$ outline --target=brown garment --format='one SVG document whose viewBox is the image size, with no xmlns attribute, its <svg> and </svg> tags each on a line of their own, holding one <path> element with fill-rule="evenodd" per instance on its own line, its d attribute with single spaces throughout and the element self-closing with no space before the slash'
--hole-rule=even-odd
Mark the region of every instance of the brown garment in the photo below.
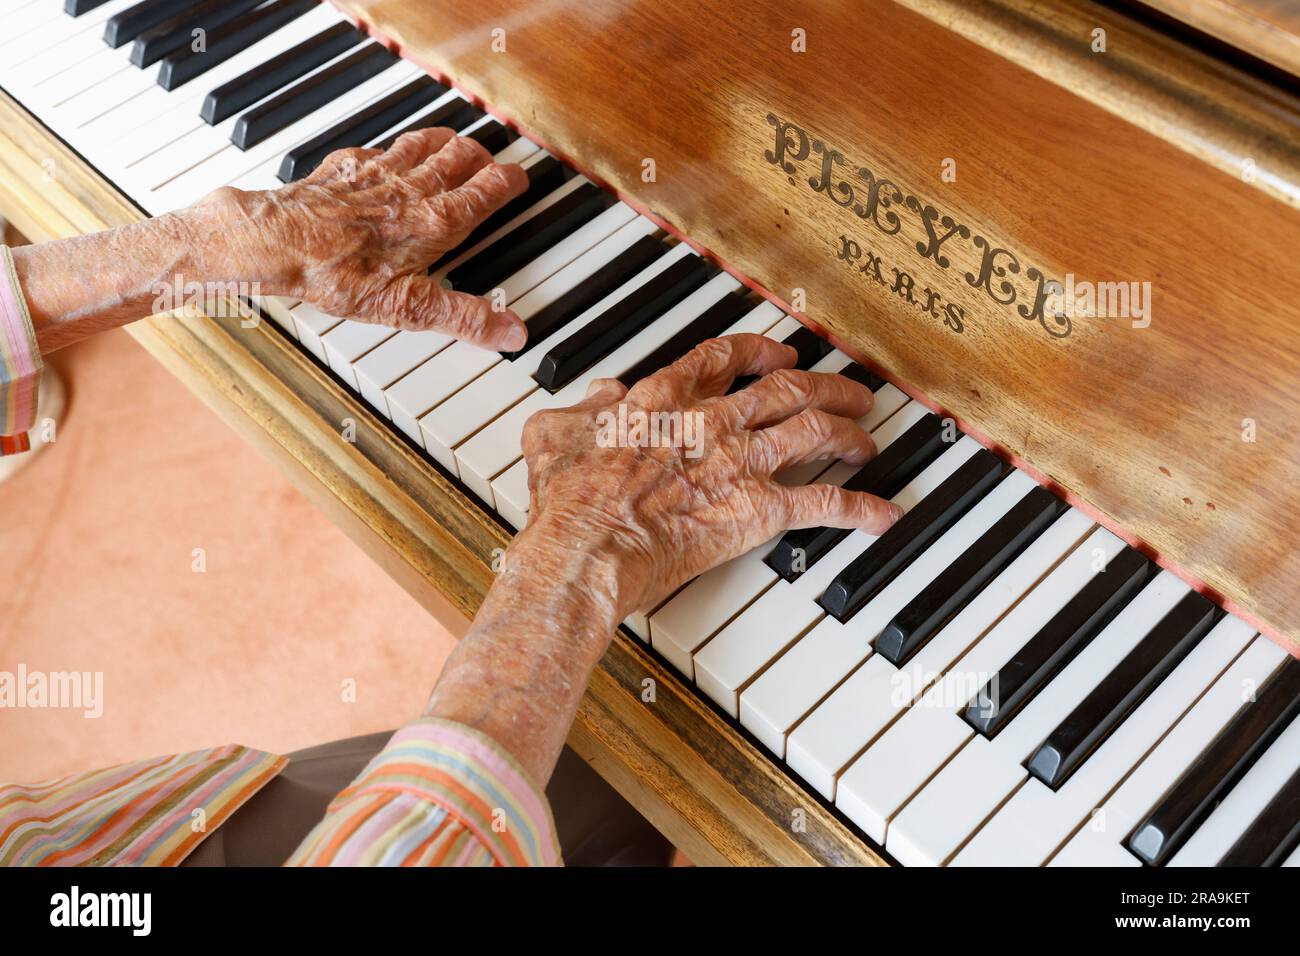
<svg viewBox="0 0 1300 956">
<path fill-rule="evenodd" d="M 278 866 L 284 863 L 320 820 L 334 797 L 351 783 L 391 737 L 393 732 L 382 732 L 329 743 L 290 754 L 286 768 L 205 839 L 181 866 Z M 546 790 L 564 859 L 569 866 L 667 866 L 673 849 L 669 843 L 580 758 L 566 746 Z"/>
</svg>

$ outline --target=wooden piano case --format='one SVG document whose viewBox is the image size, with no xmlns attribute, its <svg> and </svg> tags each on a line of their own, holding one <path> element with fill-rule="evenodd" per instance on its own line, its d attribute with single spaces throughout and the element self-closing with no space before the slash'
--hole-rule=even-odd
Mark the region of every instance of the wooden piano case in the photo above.
<svg viewBox="0 0 1300 956">
<path fill-rule="evenodd" d="M 542 3 L 358 0 L 338 4 L 406 56 L 455 81 L 489 108 L 693 242 L 911 393 L 937 407 L 1294 650 L 1300 631 L 1300 515 L 1290 501 L 1300 475 L 1300 359 L 1293 331 L 1300 316 L 1300 171 L 1295 98 L 1093 4 L 907 1 L 788 5 L 769 0 Z M 509 539 L 503 528 L 275 327 L 185 314 L 136 322 L 131 332 L 226 420 L 281 465 L 300 487 L 434 614 L 463 626 L 488 590 L 492 553 Z M 878 864 L 882 856 L 632 638 L 619 634 L 594 678 L 569 743 L 697 863 Z M 0 210 L 34 240 L 128 223 L 142 214 L 12 100 L 0 96 Z M 1057 316 L 1051 282 L 1151 284 L 1146 317 Z"/>
</svg>

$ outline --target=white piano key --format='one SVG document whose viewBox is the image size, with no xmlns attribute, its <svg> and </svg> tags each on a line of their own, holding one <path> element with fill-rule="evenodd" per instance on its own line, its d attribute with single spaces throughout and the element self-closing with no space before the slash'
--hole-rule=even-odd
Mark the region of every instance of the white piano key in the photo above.
<svg viewBox="0 0 1300 956">
<path fill-rule="evenodd" d="M 133 190 L 148 191 L 221 153 L 228 147 L 234 152 L 241 153 L 230 141 L 238 118 L 255 105 L 240 110 L 213 126 L 203 122 L 179 139 L 168 141 L 170 149 L 162 150 L 156 136 L 143 137 L 140 150 L 126 148 L 120 174 Z M 261 64 L 295 44 L 291 43 L 279 49 L 268 49 L 265 55 L 245 63 L 245 69 L 227 75 L 220 67 L 221 79 L 215 82 L 199 79 L 194 81 L 209 91 Z M 270 95 L 277 95 L 354 54 L 361 47 L 355 46 L 336 55 Z M 299 28 L 292 23 L 272 36 L 279 36 L 288 30 L 299 43 L 326 28 L 338 17 L 316 20 L 316 29 L 298 33 Z M 257 163 L 251 161 L 244 168 L 231 171 L 221 179 L 209 174 L 209 189 L 232 182 Z M 349 97 L 341 97 L 312 112 L 316 116 L 329 114 L 335 121 L 347 113 L 338 104 Z M 281 153 L 329 125 L 323 122 L 282 149 Z M 365 86 L 386 75 L 394 75 L 395 64 L 361 85 Z M 178 126 L 189 123 L 188 115 L 174 118 Z M 201 100 L 191 106 L 193 116 L 198 117 Z M 290 128 L 312 120 L 312 115 L 293 123 Z"/>
<path fill-rule="evenodd" d="M 493 244 L 586 184 L 588 180 L 581 176 L 573 176 L 475 244 L 438 268 L 432 275 L 435 280 L 442 280 L 452 270 L 461 264 L 473 258 Z M 526 170 L 549 155 L 543 151 L 539 151 L 520 164 Z"/>
<path fill-rule="evenodd" d="M 4 83 L 11 92 L 23 94 L 40 80 L 64 69 L 74 68 L 101 51 L 109 49 L 103 41 L 104 21 L 132 4 L 133 0 L 112 0 L 78 18 L 63 16 L 42 34 L 42 44 L 18 45 L 24 49 L 14 50 L 0 67 L 0 83 Z"/>
<path fill-rule="evenodd" d="M 1162 572 L 1125 606 L 1108 625 L 1073 658 L 991 741 L 977 733 L 957 757 L 945 766 L 909 803 L 888 828 L 887 849 L 906 865 L 942 865 L 1028 775 L 1024 765 L 1033 750 L 1189 591 L 1189 587 L 1168 572 Z"/>
<path fill-rule="evenodd" d="M 41 37 L 51 26 L 64 16 L 60 4 L 52 2 L 34 4 L 16 10 L 5 19 L 3 34 L 0 34 L 0 56 L 11 56 L 14 50 L 24 49 L 27 44 L 34 42 L 39 43 Z"/>
<path fill-rule="evenodd" d="M 835 804 L 874 839 L 886 844 L 887 822 L 974 733 L 958 714 L 978 692 L 1092 577 L 1098 554 L 1107 562 L 1122 550 L 1124 544 L 1107 530 L 1098 528 L 1026 595 L 934 685 L 842 773 L 835 785 Z"/>
<path fill-rule="evenodd" d="M 528 524 L 528 512 L 515 506 L 510 499 L 503 499 L 497 501 L 496 508 L 499 514 L 516 530 L 522 530 Z M 525 486 L 524 493 L 526 498 L 527 490 Z M 526 483 L 526 471 L 523 479 Z"/>
<path fill-rule="evenodd" d="M 250 300 L 254 308 L 258 309 L 262 314 L 270 318 L 296 338 L 298 337 L 297 328 L 292 315 L 292 310 L 300 304 L 297 300 L 274 296 L 262 296 L 252 295 Z"/>
<path fill-rule="evenodd" d="M 462 444 L 536 389 L 538 384 L 530 377 L 550 349 L 684 256 L 695 254 L 684 244 L 678 244 L 582 314 L 535 345 L 513 362 L 501 362 L 425 416 L 420 423 L 426 447 L 437 460 L 455 474 L 459 474 L 460 464 L 455 454 Z"/>
<path fill-rule="evenodd" d="M 505 301 L 511 303 L 540 284 L 582 254 L 626 224 L 636 218 L 636 212 L 625 204 L 618 201 L 503 281 L 500 288 Z"/>
<path fill-rule="evenodd" d="M 451 89 L 444 94 L 398 122 L 366 143 L 367 148 L 373 146 L 385 140 L 412 123 L 441 108 L 453 100 L 463 100 L 468 103 L 464 95 L 456 89 Z M 461 134 L 471 131 L 481 124 L 484 120 L 480 119 L 463 128 Z"/>
<path fill-rule="evenodd" d="M 329 331 L 341 323 L 341 319 L 324 312 L 309 303 L 303 302 L 294 308 L 291 313 L 299 341 L 306 347 L 323 363 L 328 364 L 328 358 L 321 338 Z"/>
<path fill-rule="evenodd" d="M 878 538 L 855 530 L 793 582 L 779 580 L 695 654 L 696 685 L 733 717 L 738 716 L 738 695 L 744 685 L 824 614 L 816 600 L 839 572 Z M 977 442 L 965 435 L 890 499 L 908 512 L 981 449 Z"/>
<path fill-rule="evenodd" d="M 1281 865 L 1282 867 L 1289 868 L 1300 868 L 1300 848 L 1297 848 Z"/>
<path fill-rule="evenodd" d="M 391 417 L 384 391 L 409 373 L 418 374 L 420 384 L 402 387 L 418 389 L 419 394 L 403 400 L 405 407 L 433 408 L 501 360 L 499 356 L 465 343 L 455 343 L 433 362 L 434 351 L 424 354 L 404 343 L 395 343 L 402 351 L 379 349 L 358 363 L 356 372 L 363 396 Z M 510 303 L 512 310 L 525 322 L 611 261 L 638 240 L 657 231 L 655 224 L 645 217 L 636 217 L 577 257 L 534 288 Z M 421 427 L 420 444 L 428 444 Z M 454 467 L 455 459 L 445 452 Z"/>
<path fill-rule="evenodd" d="M 126 48 L 122 49 L 123 61 L 131 69 L 116 73 L 87 90 L 72 97 L 62 104 L 55 104 L 62 122 L 71 130 L 75 130 L 155 85 L 160 67 L 158 63 L 146 69 L 140 69 L 130 65 L 126 58 Z"/>
<path fill-rule="evenodd" d="M 491 505 L 495 501 L 490 482 L 520 457 L 521 436 L 525 424 L 534 412 L 542 409 L 564 407 L 582 399 L 591 380 L 604 377 L 615 377 L 680 330 L 727 294 L 740 288 L 739 282 L 726 273 L 720 273 L 626 341 L 568 385 L 554 393 L 539 388 L 459 448 L 456 452 L 461 480 Z"/>
<path fill-rule="evenodd" d="M 1168 862 L 1168 866 L 1215 866 L 1300 767 L 1300 717 L 1290 723 L 1229 792 Z"/>
<path fill-rule="evenodd" d="M 213 190 L 230 183 L 267 160 L 280 155 L 368 103 L 401 86 L 420 72 L 414 66 L 403 61 L 387 68 L 323 107 L 300 119 L 247 150 L 240 150 L 229 142 L 213 155 L 201 146 L 199 155 L 207 157 L 194 165 L 185 153 L 190 137 L 178 141 L 175 157 L 170 149 L 161 151 L 135 169 L 135 180 L 148 188 L 144 201 L 149 209 L 163 211 L 191 204 Z M 223 125 L 209 130 L 199 130 L 195 135 L 221 130 Z"/>
<path fill-rule="evenodd" d="M 40 109 L 42 120 L 64 134 L 71 127 L 64 121 L 57 106 L 92 88 L 117 74 L 136 69 L 125 60 L 120 51 L 110 49 L 105 46 L 97 52 L 87 57 L 82 63 L 67 65 L 40 77 L 33 77 L 29 89 L 25 91 L 29 104 Z"/>
<path fill-rule="evenodd" d="M 354 389 L 359 390 L 353 364 L 364 355 L 396 334 L 397 330 L 385 326 L 353 320 L 345 320 L 322 336 L 322 342 L 330 368 Z"/>
<path fill-rule="evenodd" d="M 492 367 L 502 361 L 500 353 L 465 342 L 455 342 L 435 355 L 384 391 L 384 402 L 393 421 L 404 432 L 423 445 L 424 439 L 418 420 L 429 410 L 449 398 Z"/>
<path fill-rule="evenodd" d="M 1266 638 L 1257 637 L 1113 793 L 1103 802 L 1087 825 L 1080 829 L 1051 862 L 1058 865 L 1087 865 L 1100 854 L 1114 857 L 1116 848 L 1132 859 L 1138 859 L 1120 845 L 1139 821 L 1241 708 L 1252 689 L 1261 685 L 1286 658 L 1285 651 Z"/>
<path fill-rule="evenodd" d="M 501 360 L 499 353 L 483 349 L 468 343 L 457 343 L 386 389 L 385 397 L 391 418 L 404 432 L 423 445 L 423 440 L 418 419 Z M 541 259 L 551 259 L 548 263 L 531 271 L 530 278 L 514 282 L 518 272 L 503 284 L 507 304 L 512 305 L 519 296 L 531 290 L 537 276 L 548 278 L 551 273 L 635 218 L 631 209 L 620 203 L 608 210 L 520 271 L 525 273 Z M 576 177 L 511 222 L 517 225 L 523 223 L 580 186 L 586 180 Z"/>
<path fill-rule="evenodd" d="M 894 616 L 1036 485 L 1028 475 L 1014 470 L 925 550 L 845 624 L 829 616 L 798 641 L 740 695 L 740 722 L 777 755 L 784 757 L 786 732 L 855 668 L 866 659 L 877 638 Z"/>
<path fill-rule="evenodd" d="M 763 560 L 779 540 L 780 535 L 743 556 L 699 576 L 650 617 L 651 644 L 680 671 L 695 679 L 694 652 L 776 581 L 778 576 Z M 886 447 L 927 412 L 916 402 L 908 402 L 905 394 L 890 384 L 885 384 L 876 394 L 871 412 L 860 421 L 863 427 L 872 432 L 878 451 Z M 826 483 L 840 484 L 857 470 L 835 465 L 824 472 Z M 780 331 L 784 323 L 779 323 L 771 332 Z"/>
<path fill-rule="evenodd" d="M 391 416 L 384 389 L 409 371 L 454 344 L 455 340 L 445 333 L 429 331 L 402 331 L 365 356 L 353 367 L 361 393 L 366 400 L 387 417 Z"/>
<path fill-rule="evenodd" d="M 106 141 L 115 170 L 129 169 L 164 146 L 208 125 L 200 117 L 202 105 L 208 93 L 326 29 L 343 18 L 333 7 L 323 4 L 306 13 L 173 91 L 165 91 L 159 85 L 149 94 L 125 104 L 112 114 L 114 129 L 106 132 Z"/>
<path fill-rule="evenodd" d="M 1032 778 L 977 832 L 969 844 L 954 858 L 953 865 L 1039 865 L 1045 862 L 1126 775 L 1226 668 L 1254 636 L 1255 631 L 1231 615 L 1218 623 L 1101 745 L 1057 791 Z"/>
<path fill-rule="evenodd" d="M 824 796 L 833 797 L 837 774 L 959 658 L 1062 557 L 1071 551 L 1093 525 L 1082 513 L 1072 509 L 1063 514 L 982 590 L 900 670 L 883 657 L 872 656 L 792 730 L 787 739 L 786 758 L 792 768 Z"/>
</svg>

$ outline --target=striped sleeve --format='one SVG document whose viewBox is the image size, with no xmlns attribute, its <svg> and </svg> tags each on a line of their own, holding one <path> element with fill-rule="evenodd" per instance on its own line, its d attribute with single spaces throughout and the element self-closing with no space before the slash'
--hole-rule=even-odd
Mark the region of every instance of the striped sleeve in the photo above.
<svg viewBox="0 0 1300 956">
<path fill-rule="evenodd" d="M 32 786 L 8 785 L 0 787 L 0 866 L 177 865 L 208 835 L 282 770 L 287 759 L 241 746 L 226 746 L 130 763 Z"/>
<path fill-rule="evenodd" d="M 43 365 L 28 307 L 19 285 L 10 249 L 0 245 L 0 455 L 16 454 L 30 450 L 29 431 L 35 423 L 39 387 Z"/>
<path fill-rule="evenodd" d="M 454 722 L 425 718 L 401 728 L 349 787 L 336 796 L 325 816 L 291 858 L 289 865 L 491 866 L 560 865 L 560 853 L 549 805 L 543 795 L 509 754 L 487 736 Z"/>
</svg>

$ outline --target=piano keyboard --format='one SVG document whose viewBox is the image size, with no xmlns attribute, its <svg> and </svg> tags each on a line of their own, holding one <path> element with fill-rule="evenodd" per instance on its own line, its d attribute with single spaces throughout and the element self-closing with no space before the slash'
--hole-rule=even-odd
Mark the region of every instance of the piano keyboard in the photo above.
<svg viewBox="0 0 1300 956">
<path fill-rule="evenodd" d="M 309 0 L 221 3 L 174 0 L 66 0 L 0 0 L 8 30 L 0 41 L 0 84 L 149 214 L 184 206 L 225 184 L 261 190 L 307 174 L 333 148 L 385 144 L 404 130 L 447 124 L 529 170 L 530 189 L 432 267 L 451 286 L 480 294 L 497 288 L 532 331 L 523 352 L 500 356 L 430 332 L 401 332 L 326 315 L 307 303 L 269 299 L 255 304 L 353 391 L 516 529 L 528 521 L 527 471 L 519 450 L 522 425 L 535 410 L 572 403 L 596 377 L 640 378 L 713 335 L 749 330 L 798 347 L 801 368 L 854 375 L 875 390 L 875 407 L 863 420 L 880 454 L 861 469 L 835 462 L 801 466 L 781 476 L 787 483 L 835 482 L 889 497 L 906 516 L 883 536 L 815 529 L 788 534 L 698 578 L 626 626 L 820 796 L 903 864 L 1300 865 L 1300 662 L 1201 596 L 894 387 L 858 366 L 769 303 L 754 303 L 734 280 L 553 157 L 357 32 L 335 10 Z"/>
</svg>

